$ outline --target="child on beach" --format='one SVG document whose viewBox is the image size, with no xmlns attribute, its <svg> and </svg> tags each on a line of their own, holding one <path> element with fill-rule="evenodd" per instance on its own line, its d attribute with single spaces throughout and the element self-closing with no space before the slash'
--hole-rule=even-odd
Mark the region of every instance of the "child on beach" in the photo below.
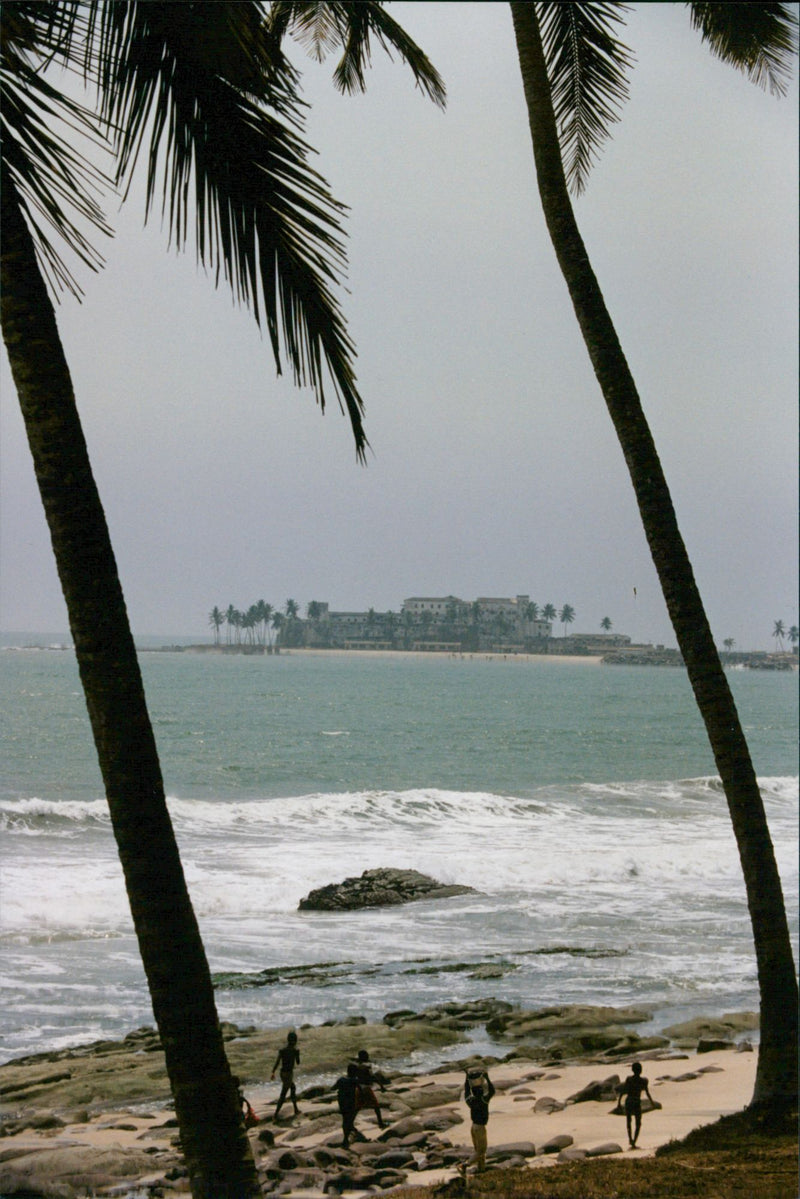
<svg viewBox="0 0 800 1199">
<path fill-rule="evenodd" d="M 470 1069 L 467 1073 L 464 1092 L 464 1098 L 470 1110 L 472 1123 L 471 1134 L 475 1155 L 477 1172 L 484 1171 L 488 1141 L 487 1129 L 489 1114 L 489 1102 L 495 1093 L 495 1089 L 486 1072 L 480 1067 Z"/>
<path fill-rule="evenodd" d="M 358 1051 L 357 1063 L 355 1063 L 358 1087 L 357 1092 L 356 1111 L 369 1107 L 375 1111 L 378 1124 L 381 1129 L 385 1127 L 380 1106 L 374 1091 L 373 1086 L 376 1082 L 384 1092 L 387 1079 L 379 1073 L 374 1073 L 369 1058 L 369 1054 L 366 1048 Z"/>
<path fill-rule="evenodd" d="M 354 1125 L 357 1106 L 358 1078 L 358 1068 L 355 1062 L 351 1062 L 348 1066 L 346 1075 L 339 1078 L 333 1088 L 337 1093 L 337 1100 L 342 1119 L 343 1147 L 348 1149 L 350 1138 L 354 1133 Z"/>
<path fill-rule="evenodd" d="M 642 1076 L 642 1067 L 639 1061 L 633 1063 L 631 1068 L 632 1072 L 617 1089 L 621 1103 L 624 1096 L 624 1106 L 627 1130 L 630 1148 L 635 1148 L 640 1131 L 642 1115 L 641 1099 L 642 1093 L 646 1094 L 652 1105 L 657 1106 L 650 1095 L 648 1079 Z"/>
<path fill-rule="evenodd" d="M 292 1031 L 287 1034 L 287 1044 L 279 1050 L 270 1077 L 274 1079 L 276 1071 L 280 1065 L 281 1090 L 273 1118 L 277 1122 L 280 1110 L 287 1096 L 291 1098 L 295 1115 L 300 1114 L 296 1099 L 296 1089 L 294 1081 L 294 1068 L 300 1061 L 300 1055 L 297 1045 L 297 1034 Z"/>
</svg>

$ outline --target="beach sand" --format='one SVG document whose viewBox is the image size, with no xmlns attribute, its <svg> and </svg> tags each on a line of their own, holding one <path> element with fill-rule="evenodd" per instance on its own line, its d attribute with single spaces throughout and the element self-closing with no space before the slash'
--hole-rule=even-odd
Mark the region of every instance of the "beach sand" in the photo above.
<svg viewBox="0 0 800 1199">
<path fill-rule="evenodd" d="M 287 647 L 280 650 L 280 656 L 307 656 L 360 658 L 403 659 L 444 659 L 527 663 L 602 664 L 602 655 L 556 654 L 535 654 L 522 652 L 468 651 L 436 651 L 369 649 L 362 650 L 350 649 L 331 649 L 308 647 Z"/>
<path fill-rule="evenodd" d="M 663 1107 L 644 1114 L 638 1149 L 628 1150 L 624 1116 L 613 1114 L 614 1104 L 608 1100 L 568 1103 L 562 1110 L 533 1112 L 536 1101 L 548 1097 L 562 1103 L 591 1083 L 629 1074 L 629 1061 L 543 1066 L 525 1059 L 491 1065 L 489 1072 L 497 1091 L 490 1105 L 489 1162 L 501 1146 L 524 1143 L 536 1145 L 537 1154 L 523 1153 L 530 1168 L 554 1167 L 558 1153 L 541 1151 L 554 1137 L 571 1138 L 571 1149 L 593 1150 L 617 1145 L 625 1156 L 651 1156 L 660 1145 L 684 1137 L 693 1129 L 744 1109 L 752 1095 L 758 1052 L 729 1049 L 701 1053 L 671 1053 L 642 1063 L 653 1098 Z M 129 1186 L 153 1184 L 173 1170 L 171 1189 L 187 1189 L 176 1144 L 177 1131 L 167 1108 L 140 1105 L 99 1113 L 59 1127 L 27 1128 L 0 1141 L 0 1194 L 5 1165 L 23 1169 L 28 1151 L 50 1178 L 59 1176 L 58 1150 L 78 1161 L 102 1151 L 130 1158 Z M 341 1144 L 341 1125 L 330 1095 L 300 1100 L 301 1115 L 271 1120 L 278 1089 L 277 1084 L 246 1087 L 246 1093 L 262 1122 L 249 1133 L 258 1164 L 275 1164 L 276 1156 L 288 1149 L 298 1156 Z M 463 1096 L 463 1071 L 396 1076 L 381 1097 L 387 1124 L 422 1113 L 460 1120 L 434 1134 L 442 1147 L 470 1147 L 470 1122 Z M 408 1173 L 407 1185 L 437 1184 L 458 1174 L 458 1163 L 427 1170 L 424 1155 Z M 312 1197 L 323 1195 L 324 1178 L 293 1178 L 290 1193 Z M 381 1135 L 372 1111 L 364 1111 L 357 1118 L 357 1128 L 372 1142 Z M 357 1154 L 365 1164 L 369 1160 L 370 1146 L 360 1145 Z M 275 1137 L 274 1149 L 259 1136 L 265 1129 Z M 381 1149 L 391 1150 L 386 1133 L 381 1139 Z M 301 1071 L 297 1079 L 300 1096 L 305 1086 Z M 114 1183 L 119 1196 L 120 1179 L 118 1175 Z M 428 1107 L 426 1091 L 435 1102 Z"/>
</svg>

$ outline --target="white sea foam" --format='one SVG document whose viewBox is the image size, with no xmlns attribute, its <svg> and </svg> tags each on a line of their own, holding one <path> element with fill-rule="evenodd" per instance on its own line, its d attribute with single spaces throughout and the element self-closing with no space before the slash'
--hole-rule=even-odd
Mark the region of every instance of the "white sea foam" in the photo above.
<svg viewBox="0 0 800 1199">
<path fill-rule="evenodd" d="M 239 660 L 160 654 L 143 663 L 181 856 L 213 971 L 245 974 L 277 966 L 350 961 L 322 986 L 293 982 L 217 992 L 222 1018 L 271 1025 L 318 1020 L 354 1013 L 379 1019 L 387 1010 L 492 994 L 529 1006 L 566 1002 L 649 1003 L 672 1014 L 753 1006 L 756 985 L 743 883 L 725 797 L 710 769 L 709 752 L 682 674 L 635 672 L 570 672 L 484 670 L 466 663 L 367 664 L 310 659 Z M 0 822 L 5 842 L 0 914 L 4 972 L 0 1034 L 5 1055 L 123 1032 L 152 1019 L 111 826 L 87 732 L 84 745 L 73 655 L 15 654 L 3 661 L 17 679 L 0 790 Z M 755 759 L 773 766 L 761 785 L 793 925 L 797 910 L 797 828 L 796 723 L 780 680 L 740 675 L 734 681 L 753 710 Z M 443 902 L 352 913 L 298 913 L 297 904 L 311 889 L 383 865 L 415 868 L 446 882 L 467 883 L 477 892 Z M 471 977 L 470 962 L 503 962 L 503 978 L 484 981 Z M 35 764 L 30 759 L 29 729 L 41 728 Z"/>
</svg>

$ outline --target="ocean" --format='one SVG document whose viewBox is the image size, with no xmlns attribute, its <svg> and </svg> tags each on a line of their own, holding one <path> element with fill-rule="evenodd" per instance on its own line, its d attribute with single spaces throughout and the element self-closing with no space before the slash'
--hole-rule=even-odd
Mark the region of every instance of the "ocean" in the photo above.
<svg viewBox="0 0 800 1199">
<path fill-rule="evenodd" d="M 675 668 L 604 666 L 582 660 L 297 653 L 255 657 L 184 652 L 143 652 L 142 668 L 176 834 L 212 971 L 221 1019 L 273 1028 L 357 1016 L 379 1020 L 389 1011 L 492 996 L 531 1008 L 564 1003 L 643 1005 L 652 1013 L 646 1032 L 692 1017 L 758 1008 L 756 973 L 742 877 L 723 793 L 685 673 Z M 0 824 L 2 830 L 0 1055 L 3 1059 L 121 1035 L 153 1022 L 72 650 L 23 648 L 0 649 L 3 704 Z M 763 791 L 795 941 L 798 927 L 798 675 L 737 670 L 729 675 Z M 298 901 L 312 889 L 379 866 L 413 867 L 446 882 L 469 884 L 476 892 L 447 900 L 343 914 L 298 913 Z"/>
</svg>

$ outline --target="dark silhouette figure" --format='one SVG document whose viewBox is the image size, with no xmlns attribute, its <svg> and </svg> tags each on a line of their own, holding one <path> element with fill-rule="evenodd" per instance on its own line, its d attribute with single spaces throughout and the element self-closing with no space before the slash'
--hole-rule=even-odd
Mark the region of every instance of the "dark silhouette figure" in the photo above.
<svg viewBox="0 0 800 1199">
<path fill-rule="evenodd" d="M 380 1106 L 374 1090 L 375 1083 L 385 1092 L 387 1079 L 379 1073 L 374 1073 L 369 1058 L 369 1054 L 366 1048 L 358 1051 L 356 1066 L 358 1087 L 357 1096 L 357 1111 L 369 1108 L 375 1111 L 378 1124 L 381 1129 L 385 1127 Z"/>
<path fill-rule="evenodd" d="M 279 1050 L 271 1074 L 273 1080 L 280 1065 L 281 1090 L 274 1114 L 274 1120 L 277 1121 L 281 1107 L 288 1095 L 291 1099 L 295 1115 L 299 1114 L 296 1097 L 296 1089 L 294 1081 L 294 1068 L 300 1061 L 300 1055 L 297 1045 L 297 1034 L 291 1031 L 287 1037 L 287 1044 Z"/>
<path fill-rule="evenodd" d="M 480 1068 L 472 1068 L 467 1073 L 464 1091 L 464 1098 L 470 1110 L 472 1123 L 471 1130 L 472 1141 L 475 1152 L 476 1170 L 481 1173 L 485 1168 L 488 1137 L 489 1102 L 495 1093 L 495 1089 L 486 1072 Z"/>
<path fill-rule="evenodd" d="M 624 1096 L 624 1106 L 629 1143 L 631 1148 L 635 1148 L 641 1127 L 642 1112 L 641 1101 L 642 1094 L 646 1094 L 651 1103 L 655 1105 L 649 1090 L 648 1079 L 642 1076 L 642 1067 L 640 1062 L 634 1062 L 631 1067 L 632 1072 L 617 1089 L 621 1102 Z"/>
<path fill-rule="evenodd" d="M 353 1062 L 348 1065 L 346 1075 L 339 1078 L 332 1089 L 337 1092 L 337 1100 L 342 1119 L 343 1147 L 348 1148 L 350 1139 L 354 1134 L 354 1125 L 357 1108 L 358 1082 L 358 1066 Z"/>
</svg>

